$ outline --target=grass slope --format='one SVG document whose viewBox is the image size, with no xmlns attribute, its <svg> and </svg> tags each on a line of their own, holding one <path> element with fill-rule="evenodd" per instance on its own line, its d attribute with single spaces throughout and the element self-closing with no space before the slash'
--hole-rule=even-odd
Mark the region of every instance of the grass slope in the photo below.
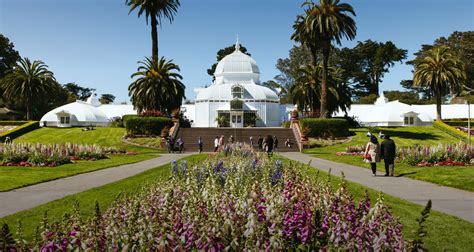
<svg viewBox="0 0 474 252">
<path fill-rule="evenodd" d="M 474 166 L 456 167 L 415 167 L 399 163 L 395 163 L 395 176 L 404 176 L 437 184 L 461 189 L 469 191 L 474 191 Z M 432 127 L 401 127 L 397 128 L 383 128 L 371 129 L 373 133 L 378 133 L 381 129 L 385 133 L 389 134 L 398 146 L 429 145 L 433 145 L 451 143 L 458 143 L 459 140 L 447 134 Z M 355 133 L 351 141 L 341 144 L 323 147 L 316 147 L 306 150 L 305 153 L 311 154 L 316 157 L 362 167 L 369 169 L 369 164 L 363 162 L 361 156 L 336 156 L 335 152 L 345 151 L 347 146 L 362 145 L 366 146 L 368 139 L 366 135 L 369 129 L 363 128 L 350 130 Z M 380 174 L 385 174 L 383 161 L 377 164 L 377 168 Z"/>
<path fill-rule="evenodd" d="M 111 155 L 110 158 L 96 161 L 79 161 L 75 163 L 63 165 L 56 167 L 12 167 L 0 166 L 0 191 L 6 191 L 21 187 L 70 176 L 116 166 L 133 163 L 156 157 L 159 151 L 152 149 L 128 145 L 124 144 L 120 139 L 125 133 L 125 129 L 121 128 L 97 128 L 92 131 L 84 131 L 80 128 L 69 128 L 65 129 L 57 128 L 41 128 L 26 134 L 14 140 L 16 142 L 25 142 L 51 144 L 59 143 L 96 144 L 104 146 L 119 147 L 138 153 L 135 155 Z"/>
<path fill-rule="evenodd" d="M 14 232 L 17 220 L 21 220 L 27 236 L 31 238 L 36 227 L 39 225 L 45 211 L 48 211 L 48 216 L 51 221 L 59 219 L 66 213 L 70 211 L 76 201 L 80 204 L 81 213 L 85 218 L 90 217 L 93 212 L 94 204 L 96 200 L 100 203 L 101 209 L 104 210 L 120 193 L 136 193 L 145 184 L 159 182 L 170 177 L 170 165 L 164 165 L 126 179 L 48 203 L 32 209 L 20 212 L 16 214 L 0 219 L 0 223 L 7 222 Z M 474 224 L 468 222 L 452 216 L 433 211 L 426 222 L 428 234 L 425 240 L 426 245 L 428 249 L 436 251 L 441 251 L 446 248 L 449 251 L 471 251 L 473 247 L 471 235 L 474 231 Z M 404 227 L 405 239 L 410 239 L 414 236 L 412 232 L 417 226 L 416 219 L 419 215 L 423 207 L 397 198 L 385 195 L 384 198 L 386 203 L 390 205 L 395 215 L 399 217 Z M 378 192 L 355 183 L 347 182 L 348 188 L 356 199 L 362 198 L 366 189 L 373 201 L 379 196 Z M 323 172 L 318 173 L 316 169 L 307 166 L 303 164 L 299 163 L 304 174 L 311 177 L 320 176 L 328 176 Z M 201 161 L 206 158 L 206 155 L 195 155 L 184 159 L 191 163 Z M 339 178 L 331 176 L 331 181 L 334 186 L 339 186 L 340 182 Z"/>
</svg>

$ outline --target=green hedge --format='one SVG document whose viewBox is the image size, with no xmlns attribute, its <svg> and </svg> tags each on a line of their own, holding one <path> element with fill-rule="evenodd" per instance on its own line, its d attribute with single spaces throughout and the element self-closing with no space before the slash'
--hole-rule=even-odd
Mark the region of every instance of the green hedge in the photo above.
<svg viewBox="0 0 474 252">
<path fill-rule="evenodd" d="M 300 126 L 303 132 L 304 132 L 307 127 L 310 130 L 306 134 L 307 137 L 340 137 L 349 135 L 349 129 L 347 120 L 343 119 L 334 119 L 312 118 L 305 118 L 300 121 Z"/>
<path fill-rule="evenodd" d="M 127 117 L 124 121 L 125 127 L 128 135 L 160 135 L 162 129 L 166 126 L 171 127 L 172 123 L 171 119 L 163 117 L 141 117 L 136 116 L 132 117 Z"/>
<path fill-rule="evenodd" d="M 468 125 L 468 121 L 466 120 L 451 120 L 447 121 L 443 121 L 444 123 L 449 125 L 452 126 L 458 126 L 467 127 Z M 473 124 L 473 121 L 471 121 L 471 124 Z"/>
<path fill-rule="evenodd" d="M 0 121 L 0 126 L 8 126 L 12 125 L 14 126 L 18 125 L 22 125 L 26 123 L 28 123 L 28 121 Z"/>
<path fill-rule="evenodd" d="M 22 135 L 39 128 L 39 122 L 37 121 L 31 121 L 24 123 L 24 124 L 9 131 L 4 132 L 0 134 L 0 140 L 1 142 L 5 141 L 6 137 L 10 137 L 12 140 Z"/>
<path fill-rule="evenodd" d="M 457 138 L 463 141 L 467 141 L 467 134 L 456 129 L 457 128 L 452 127 L 444 122 L 442 121 L 434 121 L 433 124 L 434 127 L 439 129 L 444 132 Z"/>
</svg>

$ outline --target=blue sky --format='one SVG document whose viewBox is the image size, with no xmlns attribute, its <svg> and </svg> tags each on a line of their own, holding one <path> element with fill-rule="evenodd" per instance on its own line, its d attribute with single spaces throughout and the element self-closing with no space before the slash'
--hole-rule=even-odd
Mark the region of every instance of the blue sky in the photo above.
<svg viewBox="0 0 474 252">
<path fill-rule="evenodd" d="M 139 19 L 135 13 L 129 14 L 123 0 L 0 0 L 0 32 L 9 38 L 23 57 L 43 60 L 51 69 L 60 83 L 75 82 L 80 85 L 98 89 L 97 93 L 110 93 L 116 95 L 118 101 L 129 101 L 127 88 L 131 81 L 130 75 L 137 69 L 137 61 L 151 54 L 150 28 L 143 17 Z M 206 69 L 215 62 L 217 50 L 234 43 L 237 34 L 259 65 L 262 81 L 271 79 L 279 73 L 275 66 L 277 59 L 288 56 L 288 51 L 294 43 L 290 39 L 294 17 L 302 12 L 300 0 L 182 0 L 180 9 L 173 23 L 165 22 L 159 30 L 159 53 L 180 65 L 187 90 L 187 99 L 194 99 L 193 89 L 211 82 L 211 77 L 207 75 Z M 448 36 L 454 31 L 474 30 L 474 0 L 397 0 L 347 0 L 356 10 L 357 36 L 354 41 L 344 41 L 343 46 L 353 47 L 357 41 L 370 39 L 378 41 L 392 41 L 400 48 L 408 49 L 409 59 L 424 44 L 431 43 L 440 36 Z M 385 77 L 381 86 L 382 90 L 401 89 L 399 80 L 412 78 L 411 67 L 398 63 Z"/>
</svg>

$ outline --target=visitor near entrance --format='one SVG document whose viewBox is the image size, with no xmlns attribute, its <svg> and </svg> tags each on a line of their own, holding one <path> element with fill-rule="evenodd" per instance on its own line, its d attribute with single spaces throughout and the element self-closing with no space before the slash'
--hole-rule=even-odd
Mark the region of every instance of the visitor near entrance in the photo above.
<svg viewBox="0 0 474 252">
<path fill-rule="evenodd" d="M 385 176 L 394 176 L 394 163 L 396 151 L 396 146 L 394 142 L 387 133 L 386 135 L 385 133 L 384 138 L 385 138 L 381 145 L 381 156 L 384 160 L 385 168 L 385 172 L 386 170 Z"/>
<path fill-rule="evenodd" d="M 258 147 L 259 151 L 262 151 L 263 149 L 263 139 L 260 134 L 258 137 Z"/>
<path fill-rule="evenodd" d="M 277 151 L 278 151 L 278 139 L 276 135 L 273 137 L 274 146 L 274 150 Z"/>
<path fill-rule="evenodd" d="M 198 140 L 198 145 L 199 153 L 202 153 L 203 147 L 203 143 L 201 137 L 199 137 Z"/>
<path fill-rule="evenodd" d="M 229 143 L 233 144 L 234 142 L 234 138 L 232 134 L 229 138 Z"/>
<path fill-rule="evenodd" d="M 214 141 L 214 152 L 217 152 L 219 148 L 219 138 L 217 135 Z"/>
<path fill-rule="evenodd" d="M 167 142 L 168 153 L 172 153 L 173 151 L 174 141 L 172 137 L 170 137 L 172 136 L 168 137 Z"/>
<path fill-rule="evenodd" d="M 250 145 L 253 149 L 253 138 L 251 135 L 249 138 L 250 142 Z"/>
<path fill-rule="evenodd" d="M 364 154 L 364 161 L 370 164 L 373 176 L 376 176 L 376 162 L 378 162 L 380 157 L 379 157 L 378 153 L 379 149 L 379 144 L 377 139 L 374 135 L 370 134 L 370 139 L 366 147 Z"/>
<path fill-rule="evenodd" d="M 273 153 L 273 148 L 274 144 L 273 137 L 271 135 L 267 135 L 264 141 L 265 143 L 265 151 L 267 152 L 268 156 L 271 156 Z"/>
<path fill-rule="evenodd" d="M 224 134 L 223 136 L 222 134 L 219 140 L 219 146 L 218 146 L 220 150 L 223 150 L 225 146 Z"/>
<path fill-rule="evenodd" d="M 180 137 L 177 142 L 178 143 L 179 151 L 181 154 L 184 150 L 184 140 Z"/>
</svg>

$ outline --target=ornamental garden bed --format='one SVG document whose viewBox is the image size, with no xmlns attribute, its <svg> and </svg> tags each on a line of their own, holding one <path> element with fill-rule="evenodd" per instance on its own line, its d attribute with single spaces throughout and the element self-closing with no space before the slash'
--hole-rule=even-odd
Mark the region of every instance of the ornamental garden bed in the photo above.
<svg viewBox="0 0 474 252">
<path fill-rule="evenodd" d="M 102 147 L 97 145 L 75 144 L 51 144 L 29 143 L 10 143 L 8 144 L 0 145 L 0 165 L 5 166 L 45 166 L 52 167 L 73 162 L 79 160 L 94 160 L 105 159 L 111 154 L 124 154 L 127 152 L 123 149 L 119 149 L 110 147 Z"/>
<path fill-rule="evenodd" d="M 474 165 L 474 145 L 470 145 L 463 143 L 458 144 L 448 144 L 444 145 L 440 144 L 435 146 L 424 146 L 402 147 L 397 150 L 397 157 L 398 161 L 412 166 L 424 167 L 435 166 L 457 166 Z"/>
<path fill-rule="evenodd" d="M 124 195 L 118 199 L 102 214 L 97 206 L 94 217 L 82 220 L 78 209 L 60 220 L 51 223 L 44 219 L 39 229 L 37 238 L 30 241 L 20 240 L 9 246 L 19 248 L 28 247 L 46 251 L 65 250 L 134 250 L 209 250 L 213 251 L 274 250 L 406 250 L 410 246 L 403 237 L 401 224 L 381 198 L 373 203 L 367 196 L 357 203 L 348 191 L 344 181 L 339 188 L 333 189 L 327 178 L 309 178 L 301 174 L 298 165 L 292 164 L 284 165 L 280 160 L 271 160 L 267 156 L 254 153 L 248 148 L 233 147 L 226 157 L 210 157 L 204 161 L 191 165 L 186 162 L 172 162 L 170 179 L 159 184 L 152 184 L 134 195 Z"/>
</svg>

